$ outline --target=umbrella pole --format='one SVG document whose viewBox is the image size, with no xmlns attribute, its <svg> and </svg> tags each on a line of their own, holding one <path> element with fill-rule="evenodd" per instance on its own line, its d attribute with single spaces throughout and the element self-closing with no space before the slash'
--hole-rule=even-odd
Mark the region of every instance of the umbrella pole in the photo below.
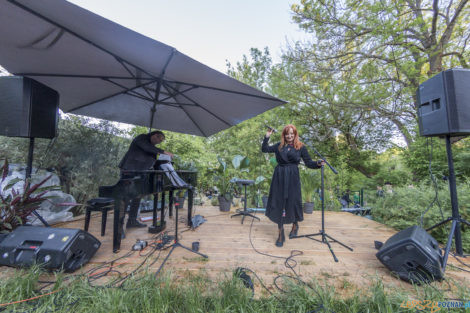
<svg viewBox="0 0 470 313">
<path fill-rule="evenodd" d="M 149 128 L 149 134 L 151 131 L 152 127 L 154 118 L 156 111 L 156 107 L 157 105 L 160 92 L 162 83 L 162 79 L 160 78 L 157 83 L 155 94 L 155 97 L 151 111 L 150 121 Z"/>
<path fill-rule="evenodd" d="M 150 122 L 149 125 L 148 132 L 150 133 L 152 129 L 153 122 L 156 111 L 156 101 L 155 101 L 153 106 L 151 110 Z"/>
<path fill-rule="evenodd" d="M 156 111 L 156 105 L 157 105 L 161 89 L 163 78 L 166 70 L 175 53 L 176 53 L 176 49 L 173 48 L 170 55 L 166 61 L 166 63 L 157 81 L 157 84 L 155 93 L 155 97 L 152 109 L 151 110 L 151 115 L 149 129 L 149 134 L 151 131 L 152 127 L 154 118 Z"/>
</svg>

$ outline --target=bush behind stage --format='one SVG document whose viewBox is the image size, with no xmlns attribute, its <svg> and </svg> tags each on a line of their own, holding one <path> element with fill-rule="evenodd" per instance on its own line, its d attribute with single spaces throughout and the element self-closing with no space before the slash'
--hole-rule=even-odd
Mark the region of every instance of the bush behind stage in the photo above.
<svg viewBox="0 0 470 313">
<path fill-rule="evenodd" d="M 374 220 L 400 230 L 407 228 L 413 225 L 420 225 L 421 215 L 432 203 L 432 206 L 423 218 L 423 228 L 428 228 L 443 220 L 439 208 L 438 201 L 433 201 L 436 196 L 434 188 L 429 184 L 422 184 L 418 186 L 406 187 L 394 187 L 392 193 L 385 193 L 384 197 L 368 197 L 368 206 L 372 207 L 372 215 Z M 457 183 L 457 188 L 460 217 L 470 222 L 470 182 Z M 439 182 L 438 198 L 445 220 L 452 215 L 449 187 L 447 181 Z M 442 244 L 446 243 L 450 228 L 451 222 L 431 230 L 430 234 Z M 462 238 L 463 248 L 465 253 L 470 253 L 470 230 L 468 226 L 464 226 L 462 230 Z"/>
</svg>

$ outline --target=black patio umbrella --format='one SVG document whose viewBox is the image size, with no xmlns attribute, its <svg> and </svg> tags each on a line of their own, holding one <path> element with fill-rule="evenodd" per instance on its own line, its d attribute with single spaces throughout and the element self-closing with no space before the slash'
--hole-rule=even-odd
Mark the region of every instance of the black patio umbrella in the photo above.
<svg viewBox="0 0 470 313">
<path fill-rule="evenodd" d="M 240 82 L 202 64 L 171 47 L 135 32 L 91 12 L 63 0 L 0 0 L 0 64 L 11 73 L 32 78 L 58 91 L 60 95 L 60 109 L 65 112 L 132 124 L 202 136 L 209 136 L 273 108 L 285 102 Z"/>
</svg>

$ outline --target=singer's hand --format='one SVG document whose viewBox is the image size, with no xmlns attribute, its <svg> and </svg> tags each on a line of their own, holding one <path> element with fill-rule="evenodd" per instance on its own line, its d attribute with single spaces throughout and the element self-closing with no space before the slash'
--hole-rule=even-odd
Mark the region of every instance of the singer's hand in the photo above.
<svg viewBox="0 0 470 313">
<path fill-rule="evenodd" d="M 317 162 L 317 165 L 320 167 L 324 166 L 326 164 L 325 161 L 321 159 L 322 160 L 318 160 Z"/>
<path fill-rule="evenodd" d="M 269 138 L 273 132 L 273 130 L 272 129 L 268 129 L 267 134 L 266 132 L 266 137 Z"/>
</svg>

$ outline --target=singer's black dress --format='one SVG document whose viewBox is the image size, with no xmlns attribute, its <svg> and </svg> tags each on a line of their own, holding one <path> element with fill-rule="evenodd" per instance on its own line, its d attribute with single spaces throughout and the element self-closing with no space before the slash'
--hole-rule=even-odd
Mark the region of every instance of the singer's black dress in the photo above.
<svg viewBox="0 0 470 313">
<path fill-rule="evenodd" d="M 298 151 L 292 145 L 286 145 L 279 151 L 280 142 L 273 145 L 268 145 L 269 138 L 265 137 L 263 141 L 261 150 L 265 153 L 275 153 L 276 159 L 278 164 L 275 169 L 273 175 L 265 214 L 272 221 L 278 224 L 287 224 L 304 220 L 303 219 L 302 200 L 300 179 L 298 167 L 301 157 L 306 166 L 313 169 L 320 168 L 315 160 L 314 162 L 311 158 L 304 144 Z M 282 215 L 284 207 L 286 213 L 284 218 Z"/>
</svg>

